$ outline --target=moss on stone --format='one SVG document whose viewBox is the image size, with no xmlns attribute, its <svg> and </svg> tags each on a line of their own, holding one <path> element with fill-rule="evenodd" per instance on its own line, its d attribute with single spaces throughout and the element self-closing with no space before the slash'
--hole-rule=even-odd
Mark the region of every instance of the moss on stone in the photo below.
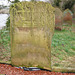
<svg viewBox="0 0 75 75">
<path fill-rule="evenodd" d="M 54 25 L 55 27 L 54 18 L 54 9 L 49 3 L 41 2 L 20 2 L 15 4 L 10 7 L 10 15 L 11 27 L 10 25 L 11 31 L 10 29 L 11 33 L 11 50 L 12 58 L 11 58 L 13 66 L 14 65 L 20 66 L 25 65 L 27 67 L 31 66 L 30 65 L 34 67 L 34 66 L 38 66 L 39 65 L 41 67 L 51 68 L 51 42 L 52 36 L 54 32 Z"/>
</svg>

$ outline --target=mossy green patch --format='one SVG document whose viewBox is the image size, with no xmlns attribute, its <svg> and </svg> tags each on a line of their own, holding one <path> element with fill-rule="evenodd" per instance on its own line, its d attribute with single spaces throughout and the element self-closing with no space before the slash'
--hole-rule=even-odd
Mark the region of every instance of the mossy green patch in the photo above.
<svg viewBox="0 0 75 75">
<path fill-rule="evenodd" d="M 49 3 L 41 2 L 21 2 L 17 3 L 11 6 L 10 11 L 10 21 L 11 25 L 10 27 L 11 35 L 10 33 L 11 37 L 11 50 L 12 58 L 11 56 L 12 64 L 15 65 L 19 66 L 24 65 L 29 67 L 30 66 L 37 66 L 39 65 L 41 67 L 52 68 L 50 67 L 51 63 L 51 44 L 52 36 L 54 32 L 54 25 L 55 27 L 54 18 L 54 9 Z"/>
</svg>

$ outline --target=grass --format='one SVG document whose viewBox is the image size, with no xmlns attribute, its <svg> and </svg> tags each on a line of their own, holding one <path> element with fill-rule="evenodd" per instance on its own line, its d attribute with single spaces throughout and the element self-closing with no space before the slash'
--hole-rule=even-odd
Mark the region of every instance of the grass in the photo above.
<svg viewBox="0 0 75 75">
<path fill-rule="evenodd" d="M 55 33 L 53 37 L 52 43 L 52 47 L 56 49 L 54 50 L 60 53 L 60 51 L 64 50 L 66 52 L 70 55 L 72 52 L 72 56 L 74 54 L 73 50 L 75 49 L 75 41 L 74 43 L 75 38 L 75 34 L 69 31 L 55 31 Z M 71 51 L 71 49 L 72 49 L 72 50 Z"/>
<path fill-rule="evenodd" d="M 75 25 L 72 25 L 72 27 L 75 27 Z"/>
<path fill-rule="evenodd" d="M 0 61 L 3 60 L 1 61 L 6 61 L 10 60 L 10 41 L 9 30 L 5 29 L 7 28 L 2 28 L 4 29 L 0 30 Z"/>
<path fill-rule="evenodd" d="M 72 32 L 68 30 L 64 30 L 60 31 L 55 30 L 55 31 L 52 41 L 52 46 L 51 44 L 52 48 L 51 53 L 52 56 L 51 61 L 52 59 L 51 63 L 52 61 L 52 66 L 56 66 L 65 67 L 63 66 L 68 67 L 75 67 L 74 63 L 75 63 L 74 59 L 75 57 L 74 58 L 75 52 L 75 33 Z M 9 29 L 8 31 L 5 27 L 4 29 L 0 30 L 0 53 L 1 57 L 0 55 L 0 61 L 4 61 L 2 60 L 6 61 L 10 61 L 11 56 L 10 51 L 11 53 L 10 48 L 10 42 Z"/>
<path fill-rule="evenodd" d="M 62 66 L 66 66 L 69 67 L 66 65 L 64 65 L 63 61 L 65 61 L 66 64 L 68 64 L 71 62 L 72 63 L 69 59 L 69 57 L 70 57 L 74 58 L 75 52 L 75 33 L 72 32 L 68 30 L 63 30 L 61 31 L 55 31 L 52 41 L 52 52 L 51 50 L 52 56 L 52 67 L 53 65 L 56 66 L 61 65 Z M 58 60 L 53 59 L 55 58 Z M 59 65 L 58 63 L 59 60 Z M 73 61 L 73 60 L 72 59 L 72 61 Z M 68 63 L 67 62 L 68 60 Z M 53 62 L 54 62 L 54 63 L 53 64 Z M 71 66 L 71 65 L 70 64 L 70 66 Z M 74 65 L 74 67 L 75 67 L 75 66 Z"/>
<path fill-rule="evenodd" d="M 7 28 L 2 28 L 4 29 L 0 30 L 0 36 L 1 34 L 0 38 L 0 42 L 3 47 L 7 50 L 11 49 L 9 48 L 10 42 L 9 30 L 5 29 Z"/>
</svg>

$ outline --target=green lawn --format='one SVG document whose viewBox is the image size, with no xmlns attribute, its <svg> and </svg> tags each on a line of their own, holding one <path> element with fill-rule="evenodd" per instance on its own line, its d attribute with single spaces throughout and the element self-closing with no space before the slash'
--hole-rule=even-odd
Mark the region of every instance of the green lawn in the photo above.
<svg viewBox="0 0 75 75">
<path fill-rule="evenodd" d="M 75 57 L 75 33 L 72 32 L 68 30 L 64 30 L 60 31 L 55 31 L 52 41 L 52 52 L 51 50 L 52 56 L 52 66 L 56 66 L 65 67 L 75 67 L 74 62 L 75 64 L 75 59 L 74 61 Z"/>
<path fill-rule="evenodd" d="M 9 61 L 11 56 L 10 49 L 10 41 L 9 30 L 6 29 L 6 28 L 2 28 L 4 29 L 0 30 L 0 61 Z"/>
<path fill-rule="evenodd" d="M 74 60 L 75 58 L 74 54 L 75 56 L 75 33 L 72 32 L 68 30 L 64 30 L 60 31 L 55 30 L 55 31 L 52 41 L 52 47 L 51 54 L 52 52 L 51 56 L 52 54 L 51 61 L 52 59 L 51 63 L 52 61 L 52 66 L 63 67 L 73 67 L 74 69 L 75 65 L 74 66 L 75 62 Z M 5 27 L 5 29 L 0 30 L 0 61 L 10 61 L 11 57 L 11 54 L 10 51 L 11 53 L 10 48 L 10 42 L 9 29 L 8 31 Z"/>
</svg>

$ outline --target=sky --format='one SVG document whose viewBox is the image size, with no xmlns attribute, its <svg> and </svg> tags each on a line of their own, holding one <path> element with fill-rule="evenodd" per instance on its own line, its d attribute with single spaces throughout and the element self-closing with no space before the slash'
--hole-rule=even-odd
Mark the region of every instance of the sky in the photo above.
<svg viewBox="0 0 75 75">
<path fill-rule="evenodd" d="M 8 0 L 0 0 L 0 5 L 3 5 L 8 6 L 10 3 L 9 4 Z M 42 1 L 48 1 L 46 0 L 39 0 Z M 21 1 L 25 1 L 25 0 L 19 0 Z M 13 1 L 15 0 L 11 0 L 9 1 Z M 27 0 L 26 1 L 30 1 L 31 0 Z"/>
</svg>

